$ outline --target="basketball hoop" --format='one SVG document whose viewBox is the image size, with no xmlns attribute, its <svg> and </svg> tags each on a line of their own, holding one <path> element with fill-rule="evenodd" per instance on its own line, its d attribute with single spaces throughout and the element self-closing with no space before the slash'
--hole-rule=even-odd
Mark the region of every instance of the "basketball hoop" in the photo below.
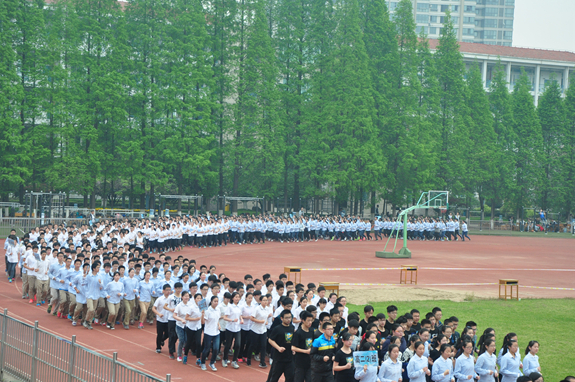
<svg viewBox="0 0 575 382">
<path fill-rule="evenodd" d="M 440 210 L 442 214 L 445 214 L 447 212 L 447 208 L 446 210 L 445 206 L 441 206 L 443 207 L 440 207 Z"/>
</svg>

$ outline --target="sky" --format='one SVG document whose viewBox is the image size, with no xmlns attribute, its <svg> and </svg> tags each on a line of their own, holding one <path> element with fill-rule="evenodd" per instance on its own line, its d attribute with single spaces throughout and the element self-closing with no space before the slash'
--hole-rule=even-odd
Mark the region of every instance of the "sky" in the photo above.
<svg viewBox="0 0 575 382">
<path fill-rule="evenodd" d="M 575 52 L 575 0 L 515 0 L 513 46 L 521 47 L 568 51 Z"/>
</svg>

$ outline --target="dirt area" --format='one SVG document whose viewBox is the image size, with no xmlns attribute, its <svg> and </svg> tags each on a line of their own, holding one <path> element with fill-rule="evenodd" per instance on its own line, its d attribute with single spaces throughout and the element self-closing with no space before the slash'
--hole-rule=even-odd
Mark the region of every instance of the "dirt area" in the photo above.
<svg viewBox="0 0 575 382">
<path fill-rule="evenodd" d="M 345 289 L 340 289 L 340 295 L 346 296 L 348 303 L 359 305 L 378 302 L 399 301 L 432 300 L 448 300 L 456 302 L 467 301 L 479 298 L 493 298 L 492 294 L 479 291 L 472 292 L 466 291 L 443 290 L 417 287 L 403 287 L 387 286 L 385 287 L 360 287 Z"/>
</svg>

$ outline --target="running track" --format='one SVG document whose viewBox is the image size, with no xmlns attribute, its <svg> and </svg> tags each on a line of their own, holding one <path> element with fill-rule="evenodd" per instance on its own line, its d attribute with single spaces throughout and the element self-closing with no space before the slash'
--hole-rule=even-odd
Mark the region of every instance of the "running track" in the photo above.
<svg viewBox="0 0 575 382">
<path fill-rule="evenodd" d="M 499 278 L 517 278 L 520 284 L 520 297 L 575 297 L 575 262 L 574 241 L 570 239 L 519 237 L 474 236 L 472 242 L 408 242 L 413 259 L 380 259 L 375 257 L 375 250 L 383 250 L 383 242 L 336 242 L 322 241 L 306 243 L 267 243 L 263 245 L 230 245 L 221 248 L 187 249 L 170 255 L 181 255 L 196 260 L 198 265 L 216 265 L 218 273 L 223 272 L 232 279 L 240 281 L 247 272 L 258 278 L 269 272 L 275 280 L 285 266 L 297 266 L 303 268 L 302 277 L 304 283 L 330 281 L 352 284 L 366 283 L 377 284 L 398 284 L 399 272 L 396 268 L 403 264 L 419 265 L 419 287 L 476 291 L 497 297 L 498 289 L 497 283 Z M 3 275 L 0 279 L 0 309 L 8 308 L 10 316 L 32 323 L 38 319 L 41 328 L 68 339 L 75 334 L 79 344 L 109 356 L 118 351 L 120 361 L 163 379 L 170 372 L 173 382 L 200 376 L 204 382 L 240 382 L 265 381 L 269 368 L 264 370 L 240 364 L 240 370 L 224 369 L 217 363 L 218 372 L 200 371 L 193 357 L 186 367 L 168 358 L 167 344 L 161 354 L 155 354 L 155 327 L 147 325 L 142 331 L 132 326 L 128 332 L 120 328 L 113 331 L 95 325 L 91 332 L 81 327 L 72 327 L 68 320 L 58 319 L 46 313 L 45 307 L 32 306 L 20 297 L 21 280 L 10 284 Z M 4 256 L 1 257 L 0 266 L 4 266 Z M 356 268 L 371 268 L 362 271 Z M 488 284 L 484 285 L 466 285 L 462 284 Z M 341 286 L 346 288 L 363 286 Z M 416 286 L 403 286 L 410 289 Z"/>
</svg>

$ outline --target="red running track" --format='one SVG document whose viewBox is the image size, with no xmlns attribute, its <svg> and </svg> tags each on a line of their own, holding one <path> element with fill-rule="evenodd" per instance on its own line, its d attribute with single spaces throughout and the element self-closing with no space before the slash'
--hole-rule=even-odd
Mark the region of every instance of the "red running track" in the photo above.
<svg viewBox="0 0 575 382">
<path fill-rule="evenodd" d="M 297 266 L 303 268 L 302 277 L 304 283 L 327 281 L 346 283 L 374 283 L 397 284 L 399 276 L 399 270 L 318 270 L 329 268 L 396 268 L 405 263 L 419 266 L 419 287 L 476 291 L 497 297 L 498 285 L 467 286 L 461 285 L 429 285 L 434 284 L 495 283 L 501 278 L 514 278 L 520 280 L 520 297 L 575 297 L 575 241 L 568 239 L 522 237 L 472 236 L 472 242 L 409 242 L 413 259 L 381 259 L 375 257 L 375 251 L 383 249 L 384 242 L 338 242 L 324 241 L 301 243 L 267 243 L 263 245 L 230 245 L 221 248 L 187 249 L 170 255 L 181 255 L 197 261 L 198 265 L 217 265 L 218 273 L 223 272 L 232 279 L 241 280 L 247 272 L 258 278 L 269 272 L 275 280 L 285 266 Z M 119 360 L 160 378 L 169 373 L 175 382 L 200 375 L 204 382 L 227 381 L 240 382 L 265 381 L 269 369 L 262 370 L 255 366 L 248 367 L 241 363 L 239 370 L 218 366 L 218 372 L 200 371 L 192 357 L 187 366 L 169 359 L 166 346 L 162 354 L 155 354 L 155 327 L 147 325 L 142 331 L 132 326 L 128 332 L 120 328 L 113 331 L 95 325 L 91 332 L 81 327 L 72 327 L 68 320 L 58 319 L 46 313 L 45 307 L 30 306 L 21 296 L 21 280 L 9 284 L 5 276 L 0 281 L 0 308 L 8 308 L 10 316 L 32 323 L 38 319 L 41 328 L 68 339 L 75 334 L 79 344 L 109 356 L 118 351 Z M 530 286 L 566 289 L 530 289 L 522 286 Z M 425 268 L 456 268 L 447 270 Z M 2 257 L 0 266 L 4 266 Z"/>
</svg>

